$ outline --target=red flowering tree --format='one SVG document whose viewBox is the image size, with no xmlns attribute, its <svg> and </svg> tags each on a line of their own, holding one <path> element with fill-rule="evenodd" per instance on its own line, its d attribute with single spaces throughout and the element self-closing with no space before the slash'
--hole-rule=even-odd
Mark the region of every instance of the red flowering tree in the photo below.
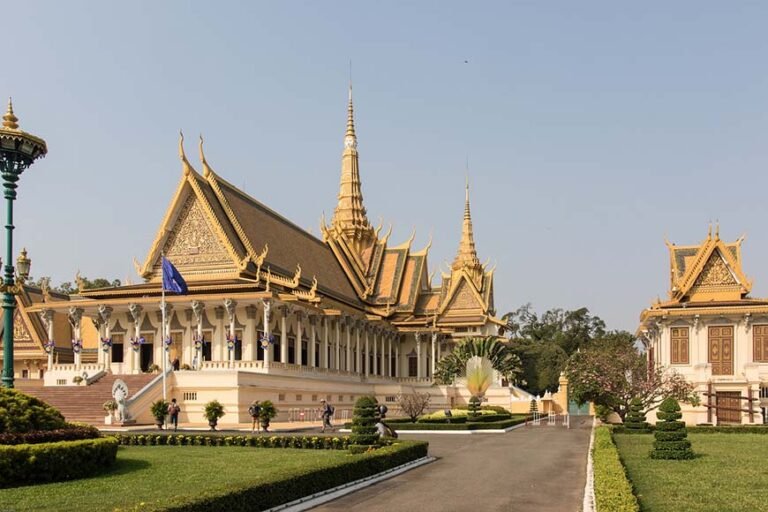
<svg viewBox="0 0 768 512">
<path fill-rule="evenodd" d="M 630 404 L 635 397 L 640 400 L 644 410 L 651 409 L 665 398 L 671 396 L 683 402 L 699 405 L 699 398 L 692 385 L 681 375 L 674 371 L 658 367 L 649 369 L 644 355 L 638 352 L 635 346 L 635 338 L 627 332 L 613 332 L 592 341 L 569 358 L 565 371 L 568 382 L 570 398 L 581 404 L 588 402 L 603 406 L 617 413 L 623 421 L 630 408 Z"/>
</svg>

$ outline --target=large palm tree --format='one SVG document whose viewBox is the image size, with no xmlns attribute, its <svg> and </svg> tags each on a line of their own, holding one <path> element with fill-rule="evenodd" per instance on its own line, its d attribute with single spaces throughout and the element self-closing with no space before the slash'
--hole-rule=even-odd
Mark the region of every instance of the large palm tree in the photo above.
<svg viewBox="0 0 768 512">
<path fill-rule="evenodd" d="M 498 371 L 503 377 L 510 381 L 515 381 L 522 371 L 521 361 L 508 344 L 495 336 L 490 336 L 481 338 L 468 338 L 460 342 L 458 346 L 449 354 L 439 361 L 436 368 L 434 378 L 440 384 L 451 384 L 455 378 L 465 373 L 468 361 L 475 356 L 489 360 L 494 370 Z"/>
</svg>

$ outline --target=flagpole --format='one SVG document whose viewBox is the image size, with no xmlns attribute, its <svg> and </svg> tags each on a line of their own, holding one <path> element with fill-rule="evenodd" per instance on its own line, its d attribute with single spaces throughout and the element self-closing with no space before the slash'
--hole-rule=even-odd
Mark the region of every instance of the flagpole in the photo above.
<svg viewBox="0 0 768 512">
<path fill-rule="evenodd" d="M 167 364 L 165 336 L 166 326 L 166 306 L 165 302 L 164 269 L 162 264 L 161 267 L 161 297 L 162 295 L 161 304 L 162 316 L 161 339 L 161 343 L 162 371 L 163 401 L 167 402 L 166 375 Z M 163 252 L 161 257 L 164 258 L 164 252 Z"/>
</svg>

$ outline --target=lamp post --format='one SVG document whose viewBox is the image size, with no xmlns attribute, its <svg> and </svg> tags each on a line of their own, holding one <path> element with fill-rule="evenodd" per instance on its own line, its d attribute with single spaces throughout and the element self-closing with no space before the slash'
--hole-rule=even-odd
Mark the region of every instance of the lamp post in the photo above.
<svg viewBox="0 0 768 512">
<path fill-rule="evenodd" d="M 31 263 L 24 249 L 17 260 L 18 275 L 15 274 L 13 263 L 13 202 L 16 197 L 17 182 L 22 174 L 33 162 L 47 153 L 46 141 L 19 129 L 18 119 L 14 114 L 11 100 L 9 99 L 7 112 L 3 117 L 3 122 L 0 131 L 0 175 L 3 181 L 4 191 L 3 195 L 7 202 L 6 243 L 6 258 L 4 270 L 4 279 L 0 289 L 3 293 L 4 326 L 3 339 L 3 368 L 2 383 L 4 387 L 12 388 L 14 383 L 13 339 L 14 333 L 13 326 L 16 306 L 15 295 L 22 291 L 24 282 L 28 277 Z M 18 284 L 14 281 L 18 277 Z"/>
</svg>

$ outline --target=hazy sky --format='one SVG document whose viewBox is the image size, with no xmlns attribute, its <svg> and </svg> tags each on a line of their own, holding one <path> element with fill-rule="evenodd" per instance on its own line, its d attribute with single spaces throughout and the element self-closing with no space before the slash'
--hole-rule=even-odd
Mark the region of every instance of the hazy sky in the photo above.
<svg viewBox="0 0 768 512">
<path fill-rule="evenodd" d="M 768 182 L 768 4 L 756 2 L 341 2 L 7 2 L 3 3 L 1 95 L 12 95 L 22 128 L 47 139 L 50 154 L 22 176 L 16 210 L 16 247 L 28 246 L 35 276 L 51 275 L 55 281 L 71 280 L 79 268 L 85 276 L 137 279 L 130 260 L 144 260 L 181 175 L 177 152 L 178 129 L 187 133 L 187 150 L 197 168 L 196 136 L 203 132 L 208 162 L 221 175 L 317 236 L 320 214 L 332 212 L 338 190 L 349 68 L 352 61 L 363 192 L 370 219 L 394 223 L 393 243 L 401 243 L 417 228 L 415 247 L 421 249 L 433 232 L 430 269 L 453 258 L 458 242 L 463 208 L 465 161 L 469 158 L 473 217 L 479 258 L 497 263 L 496 298 L 499 314 L 530 301 L 537 310 L 586 306 L 613 327 L 634 330 L 640 310 L 668 289 L 668 256 L 663 237 L 684 245 L 704 239 L 710 219 L 720 219 L 722 237 L 731 240 L 745 232 L 744 271 L 756 281 L 752 296 L 768 295 L 768 236 L 766 195 Z"/>
</svg>

